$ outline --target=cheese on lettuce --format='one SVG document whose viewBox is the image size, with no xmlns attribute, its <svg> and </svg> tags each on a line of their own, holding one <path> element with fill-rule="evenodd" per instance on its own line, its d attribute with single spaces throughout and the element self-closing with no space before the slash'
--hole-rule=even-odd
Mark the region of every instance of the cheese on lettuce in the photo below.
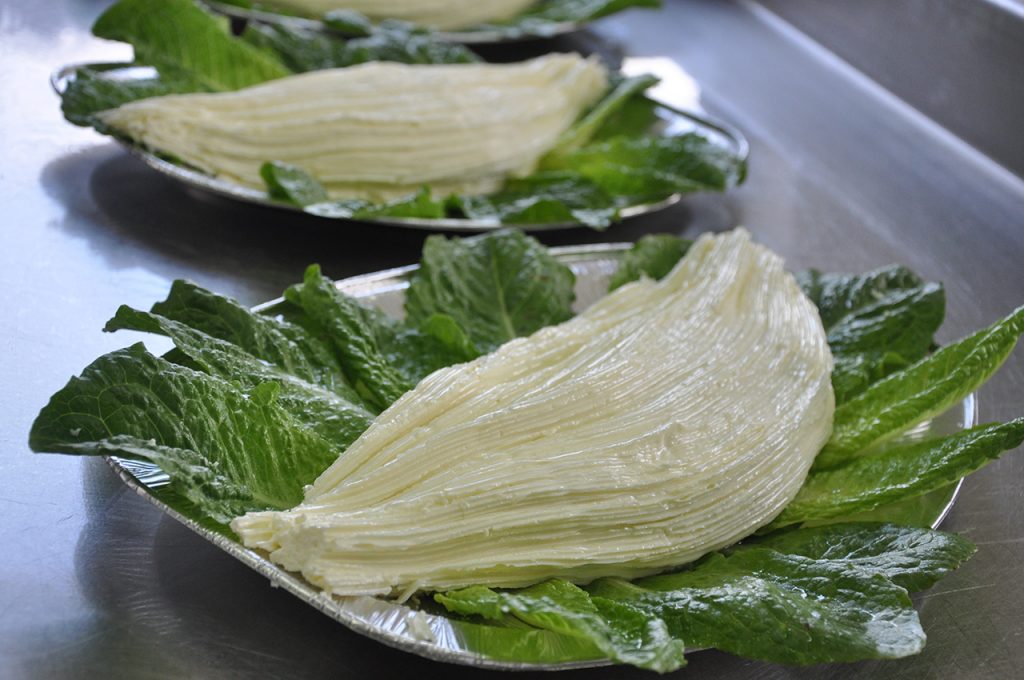
<svg viewBox="0 0 1024 680">
<path fill-rule="evenodd" d="M 396 19 L 408 21 L 421 26 L 447 30 L 471 27 L 485 22 L 512 19 L 534 4 L 538 0 L 269 0 L 261 4 L 271 7 L 300 12 L 308 15 L 319 16 L 333 10 L 341 9 L 357 11 L 373 20 Z"/>
<path fill-rule="evenodd" d="M 568 127 L 604 94 L 608 86 L 608 72 L 597 60 L 559 53 L 516 64 L 411 65 L 379 62 L 295 75 L 232 92 L 174 95 L 139 100 L 99 114 L 102 122 L 153 149 L 175 157 L 210 174 L 255 188 L 264 188 L 258 169 L 266 160 L 295 164 L 319 180 L 331 198 L 363 198 L 380 201 L 407 195 L 428 184 L 437 193 L 483 194 L 498 190 L 509 176 L 526 176 Z"/>
<path fill-rule="evenodd" d="M 830 435 L 835 404 L 830 379 L 832 360 L 818 311 L 784 269 L 782 259 L 739 230 L 722 235 L 701 237 L 662 282 L 646 279 L 622 286 L 572 320 L 511 341 L 479 359 L 433 372 L 383 412 L 359 439 L 307 489 L 303 503 L 287 512 L 251 512 L 231 524 L 247 546 L 269 551 L 271 559 L 334 594 L 406 594 L 475 584 L 519 588 L 555 576 L 583 583 L 602 576 L 636 577 L 685 563 L 741 539 L 776 516 L 797 493 L 814 458 Z"/>
</svg>

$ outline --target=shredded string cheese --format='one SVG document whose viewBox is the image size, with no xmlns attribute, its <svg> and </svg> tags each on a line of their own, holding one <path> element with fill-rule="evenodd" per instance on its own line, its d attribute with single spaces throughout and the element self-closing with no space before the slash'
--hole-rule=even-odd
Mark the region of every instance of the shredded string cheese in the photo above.
<svg viewBox="0 0 1024 680">
<path fill-rule="evenodd" d="M 290 511 L 249 513 L 231 523 L 246 545 L 267 550 L 274 561 L 335 594 L 402 594 L 413 588 L 432 590 L 476 584 L 518 587 L 556 576 L 583 583 L 601 576 L 635 577 L 685 563 L 734 542 L 771 520 L 797 493 L 813 459 L 830 435 L 834 404 L 830 378 L 832 360 L 819 315 L 776 255 L 739 230 L 719 236 L 702 236 L 663 282 L 644 280 L 621 287 L 572 320 L 507 343 L 488 356 L 434 372 L 396 402 L 308 489 L 304 502 Z"/>
</svg>

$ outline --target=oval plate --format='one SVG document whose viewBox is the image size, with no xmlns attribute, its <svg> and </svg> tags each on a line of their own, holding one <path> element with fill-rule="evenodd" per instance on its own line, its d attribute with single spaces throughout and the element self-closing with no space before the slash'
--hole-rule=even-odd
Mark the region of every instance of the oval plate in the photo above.
<svg viewBox="0 0 1024 680">
<path fill-rule="evenodd" d="M 585 27 L 587 23 L 573 22 L 560 22 L 556 23 L 546 23 L 541 27 L 514 30 L 511 25 L 508 30 L 490 30 L 486 29 L 454 31 L 434 31 L 433 36 L 442 41 L 471 45 L 479 45 L 511 43 L 550 38 L 580 30 Z M 241 7 L 236 5 L 208 0 L 203 0 L 204 4 L 216 12 L 237 20 L 258 22 L 268 24 L 280 24 L 319 32 L 340 34 L 321 20 L 258 9 Z"/>
<path fill-rule="evenodd" d="M 486 668 L 510 670 L 562 670 L 610 665 L 606 659 L 592 659 L 552 638 L 546 649 L 551 658 L 543 663 L 494 658 L 475 645 L 474 624 L 454 620 L 406 605 L 371 597 L 339 597 L 326 595 L 299 575 L 285 570 L 269 560 L 266 553 L 246 548 L 231 538 L 203 526 L 201 520 L 186 509 L 173 507 L 152 495 L 169 482 L 167 476 L 154 465 L 107 456 L 107 461 L 125 483 L 149 501 L 196 533 L 269 579 L 273 587 L 281 587 L 352 630 L 390 646 L 435 660 Z M 623 243 L 551 248 L 550 252 L 572 269 L 577 278 L 574 311 L 579 312 L 607 293 L 609 278 L 617 267 L 621 256 L 631 245 Z M 405 294 L 415 265 L 359 276 L 335 282 L 339 290 L 396 317 L 402 317 Z M 899 517 L 938 527 L 952 506 L 962 481 L 908 503 L 872 512 L 872 519 Z M 974 425 L 977 421 L 975 396 L 970 395 L 961 405 L 904 435 L 909 439 L 919 439 L 929 435 L 948 434 Z M 255 307 L 256 311 L 273 314 L 281 299 Z"/>
<path fill-rule="evenodd" d="M 540 231 L 573 228 L 586 226 L 576 222 L 560 222 L 505 225 L 495 219 L 442 218 L 438 219 L 390 217 L 351 219 L 317 215 L 294 206 L 272 200 L 264 191 L 220 179 L 195 169 L 170 162 L 141 147 L 123 140 L 118 140 L 133 155 L 139 158 L 151 168 L 193 189 L 244 202 L 334 220 L 390 225 L 423 230 L 472 233 L 491 231 L 508 225 L 524 231 Z M 700 114 L 679 109 L 664 103 L 658 103 L 658 120 L 652 131 L 662 135 L 673 136 L 695 132 L 724 148 L 745 163 L 749 154 L 749 144 L 739 131 L 724 123 L 707 118 Z M 114 74 L 118 78 L 127 80 L 149 78 L 157 72 L 151 67 L 112 63 L 81 63 L 65 66 L 51 74 L 50 83 L 56 93 L 61 96 L 73 80 L 78 69 L 90 68 Z M 619 209 L 620 220 L 659 211 L 677 203 L 682 198 L 681 194 L 674 194 L 661 201 L 629 206 Z"/>
</svg>

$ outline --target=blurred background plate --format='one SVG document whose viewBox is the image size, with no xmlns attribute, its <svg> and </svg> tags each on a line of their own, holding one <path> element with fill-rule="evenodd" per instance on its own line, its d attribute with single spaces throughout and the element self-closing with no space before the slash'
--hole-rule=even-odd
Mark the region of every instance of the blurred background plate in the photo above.
<svg viewBox="0 0 1024 680">
<path fill-rule="evenodd" d="M 148 150 L 125 140 L 119 140 L 126 149 L 154 170 L 193 189 L 235 200 L 293 212 L 301 212 L 332 220 L 390 225 L 423 230 L 472 233 L 490 231 L 507 225 L 526 231 L 554 230 L 586 226 L 578 222 L 559 222 L 502 224 L 498 219 L 381 217 L 349 218 L 310 212 L 296 206 L 272 200 L 266 192 L 209 175 L 199 170 L 171 162 Z M 649 72 L 659 76 L 662 81 L 652 89 L 652 97 L 658 102 L 657 119 L 650 132 L 664 136 L 676 136 L 691 133 L 700 134 L 745 164 L 749 154 L 749 146 L 744 136 L 730 125 L 707 117 L 701 112 L 685 110 L 670 102 L 685 102 L 697 110 L 699 93 L 695 82 L 669 60 L 648 59 L 628 60 L 622 62 L 623 73 L 631 76 Z M 127 80 L 152 78 L 156 73 L 155 68 L 124 63 L 83 63 L 64 66 L 50 75 L 51 86 L 57 94 L 63 94 L 73 81 L 79 68 L 103 71 L 105 77 Z M 682 194 L 674 194 L 658 202 L 631 205 L 619 209 L 620 220 L 652 213 L 674 205 L 682 198 Z"/>
<path fill-rule="evenodd" d="M 434 31 L 433 36 L 440 40 L 468 45 L 483 45 L 509 43 L 549 38 L 573 32 L 585 27 L 587 23 L 575 22 L 545 22 L 534 25 L 526 24 L 491 29 L 485 28 L 450 31 Z M 280 24 L 322 32 L 337 32 L 322 20 L 292 15 L 256 8 L 248 8 L 228 3 L 211 0 L 203 0 L 205 4 L 215 11 L 238 21 L 252 21 L 269 24 Z"/>
</svg>

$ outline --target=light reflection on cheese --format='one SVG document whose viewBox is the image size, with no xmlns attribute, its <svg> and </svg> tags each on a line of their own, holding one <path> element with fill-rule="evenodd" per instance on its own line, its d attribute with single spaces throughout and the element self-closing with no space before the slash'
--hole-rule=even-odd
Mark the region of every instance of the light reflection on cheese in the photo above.
<svg viewBox="0 0 1024 680">
<path fill-rule="evenodd" d="M 207 173 L 254 188 L 265 187 L 258 171 L 264 161 L 283 161 L 300 167 L 323 183 L 331 198 L 364 198 L 385 200 L 414 193 L 426 184 L 439 196 L 449 193 L 480 194 L 496 191 L 509 176 L 523 176 L 534 170 L 538 160 L 574 122 L 608 90 L 608 72 L 599 62 L 572 54 L 557 54 L 513 64 L 410 65 L 378 62 L 291 76 L 233 92 L 175 95 L 139 100 L 99 114 L 104 123 L 153 149 L 170 154 Z"/>
<path fill-rule="evenodd" d="M 399 594 L 477 584 L 516 587 L 557 576 L 584 583 L 600 576 L 636 577 L 685 563 L 741 539 L 772 519 L 796 495 L 815 456 L 830 435 L 835 402 L 830 381 L 832 361 L 819 315 L 776 255 L 739 230 L 719 236 L 704 235 L 663 282 L 644 280 L 619 288 L 570 321 L 507 343 L 486 357 L 432 373 L 378 417 L 371 427 L 308 490 L 303 503 L 289 511 L 251 513 L 231 523 L 246 545 L 269 551 L 273 560 L 335 594 Z"/>
<path fill-rule="evenodd" d="M 359 12 L 372 20 L 397 19 L 408 21 L 421 26 L 449 30 L 471 27 L 482 23 L 510 19 L 520 14 L 532 5 L 537 4 L 537 0 L 268 0 L 262 3 L 266 7 L 295 11 L 312 16 L 321 16 L 332 10 L 343 9 Z"/>
</svg>

